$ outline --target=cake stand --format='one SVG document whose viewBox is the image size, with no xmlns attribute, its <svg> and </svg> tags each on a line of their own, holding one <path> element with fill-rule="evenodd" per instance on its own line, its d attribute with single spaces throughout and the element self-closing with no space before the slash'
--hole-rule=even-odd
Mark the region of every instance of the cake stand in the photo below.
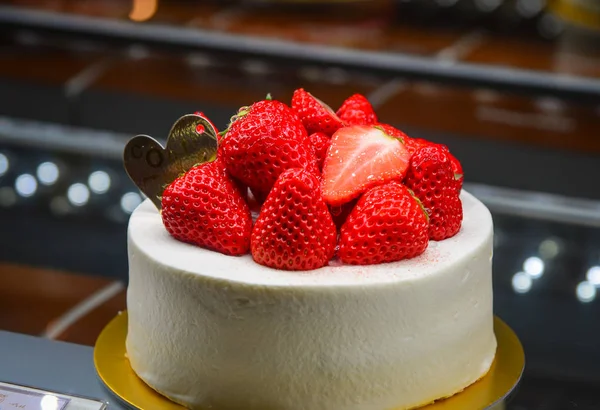
<svg viewBox="0 0 600 410">
<path fill-rule="evenodd" d="M 494 317 L 494 329 L 498 344 L 495 360 L 488 374 L 462 392 L 451 397 L 420 408 L 418 410 L 504 410 L 504 404 L 515 390 L 521 378 L 525 362 L 524 351 L 516 334 L 500 318 Z M 184 410 L 184 407 L 171 401 L 156 392 L 142 381 L 133 371 L 127 358 L 125 343 L 127 332 L 127 311 L 120 313 L 103 329 L 95 345 L 94 354 L 95 368 L 104 385 L 126 405 L 135 409 L 149 410 L 153 409 L 176 410 Z"/>
</svg>

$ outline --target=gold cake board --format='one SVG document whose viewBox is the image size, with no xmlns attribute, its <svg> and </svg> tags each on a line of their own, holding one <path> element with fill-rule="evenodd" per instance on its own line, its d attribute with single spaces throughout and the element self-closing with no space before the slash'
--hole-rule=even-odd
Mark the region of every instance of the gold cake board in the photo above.
<svg viewBox="0 0 600 410">
<path fill-rule="evenodd" d="M 525 360 L 523 348 L 516 334 L 500 318 L 494 317 L 494 330 L 498 343 L 498 347 L 495 360 L 488 374 L 462 392 L 451 397 L 420 408 L 419 410 L 495 410 L 503 409 L 503 402 L 519 383 L 524 367 Z M 97 372 L 103 383 L 125 404 L 135 409 L 148 410 L 184 410 L 184 407 L 171 401 L 156 392 L 142 381 L 133 371 L 126 356 L 127 312 L 121 312 L 102 331 L 96 343 L 94 351 L 94 361 Z"/>
</svg>

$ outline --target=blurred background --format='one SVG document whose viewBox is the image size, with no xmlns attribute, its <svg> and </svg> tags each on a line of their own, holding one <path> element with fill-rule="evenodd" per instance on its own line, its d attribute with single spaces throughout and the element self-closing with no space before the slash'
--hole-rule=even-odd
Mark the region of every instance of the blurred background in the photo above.
<svg viewBox="0 0 600 410">
<path fill-rule="evenodd" d="M 527 352 L 527 368 L 523 383 L 509 410 L 600 409 L 600 276 L 600 3 L 596 0 L 264 0 L 260 1 L 154 0 L 0 0 L 0 329 L 93 346 L 99 331 L 124 305 L 127 280 L 126 228 L 129 215 L 143 198 L 123 170 L 121 158 L 125 141 L 137 134 L 147 134 L 163 141 L 174 121 L 183 114 L 201 110 L 222 130 L 235 110 L 267 95 L 289 103 L 294 88 L 303 87 L 336 109 L 345 98 L 358 91 L 369 98 L 382 120 L 415 135 L 447 144 L 464 165 L 466 187 L 493 211 L 496 228 L 494 266 L 495 312 L 518 332 Z"/>
</svg>

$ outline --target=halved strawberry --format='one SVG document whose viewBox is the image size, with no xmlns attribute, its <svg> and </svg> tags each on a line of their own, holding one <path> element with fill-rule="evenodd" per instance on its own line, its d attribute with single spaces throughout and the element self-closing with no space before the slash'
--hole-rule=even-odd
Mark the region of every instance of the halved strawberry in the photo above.
<svg viewBox="0 0 600 410">
<path fill-rule="evenodd" d="M 402 179 L 408 167 L 410 155 L 403 143 L 398 139 L 387 134 L 380 128 L 376 126 L 351 126 L 342 128 L 333 135 L 323 167 L 322 178 L 322 185 L 323 197 L 327 203 L 334 206 L 346 203 L 372 187 L 389 181 Z"/>
<path fill-rule="evenodd" d="M 344 123 L 348 125 L 369 125 L 376 124 L 378 121 L 376 114 L 371 104 L 366 97 L 360 94 L 354 94 L 343 102 L 342 106 L 338 109 L 337 114 Z"/>
<path fill-rule="evenodd" d="M 330 136 L 343 126 L 343 122 L 329 106 L 313 96 L 302 88 L 295 90 L 292 98 L 291 105 L 292 109 L 297 113 L 308 134 L 312 134 L 318 132 L 322 132 Z"/>
</svg>

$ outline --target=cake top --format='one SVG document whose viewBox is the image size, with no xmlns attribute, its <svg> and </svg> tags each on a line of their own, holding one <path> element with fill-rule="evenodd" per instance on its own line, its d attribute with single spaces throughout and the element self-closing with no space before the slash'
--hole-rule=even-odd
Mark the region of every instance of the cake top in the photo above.
<svg viewBox="0 0 600 410">
<path fill-rule="evenodd" d="M 419 258 L 432 243 L 448 240 L 460 232 L 463 219 L 461 193 L 463 177 L 460 163 L 444 145 L 410 137 L 398 129 L 378 121 L 376 113 L 366 98 L 358 94 L 349 97 L 336 112 L 302 88 L 294 92 L 290 106 L 269 97 L 237 111 L 227 129 L 218 134 L 214 125 L 201 113 L 182 117 L 173 128 L 163 152 L 150 137 L 135 137 L 126 148 L 125 160 L 128 173 L 160 210 L 162 223 L 169 235 L 178 240 L 224 256 L 251 255 L 253 263 L 284 271 L 312 271 L 327 266 L 372 265 Z M 153 159 L 151 152 L 164 153 Z"/>
<path fill-rule="evenodd" d="M 255 262 L 251 253 L 234 257 L 176 240 L 165 230 L 161 216 L 155 206 L 148 199 L 133 212 L 129 224 L 129 240 L 133 255 L 143 253 L 155 264 L 164 266 L 171 270 L 191 275 L 225 286 L 235 283 L 245 286 L 255 286 L 263 288 L 282 287 L 287 289 L 318 288 L 328 289 L 343 286 L 385 285 L 402 282 L 411 283 L 442 275 L 449 270 L 458 269 L 468 274 L 464 267 L 467 262 L 477 258 L 491 258 L 489 251 L 493 237 L 493 224 L 490 212 L 480 201 L 464 190 L 461 195 L 465 215 L 461 229 L 455 236 L 442 241 L 432 241 L 423 253 L 413 258 L 375 265 L 358 265 L 344 264 L 334 259 L 328 265 L 318 269 L 303 271 L 288 271 L 266 267 Z"/>
</svg>

